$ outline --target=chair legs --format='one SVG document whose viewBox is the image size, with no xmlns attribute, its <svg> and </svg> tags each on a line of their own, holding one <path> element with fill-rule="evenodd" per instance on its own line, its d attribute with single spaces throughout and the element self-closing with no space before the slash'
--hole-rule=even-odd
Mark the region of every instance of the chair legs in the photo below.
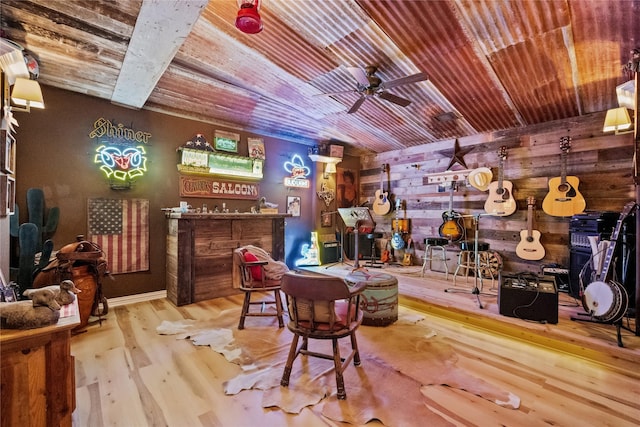
<svg viewBox="0 0 640 427">
<path fill-rule="evenodd" d="M 283 313 L 283 305 L 281 297 L 280 290 L 273 290 L 275 299 L 267 301 L 251 301 L 251 297 L 252 291 L 245 291 L 245 294 L 240 318 L 238 326 L 238 329 L 244 329 L 245 320 L 247 316 L 276 316 L 278 319 L 279 328 L 284 328 Z M 266 313 L 263 311 L 266 304 L 273 304 L 274 302 L 276 306 L 276 313 Z M 262 308 L 260 312 L 250 312 L 251 305 L 262 305 Z"/>
<path fill-rule="evenodd" d="M 359 366 L 361 362 L 355 333 L 350 334 L 351 351 L 348 357 L 344 359 L 341 356 L 339 346 L 339 338 L 332 338 L 332 345 L 333 351 L 332 355 L 318 353 L 308 350 L 308 338 L 303 336 L 303 342 L 298 349 L 299 335 L 294 334 L 281 381 L 281 386 L 288 387 L 293 364 L 299 353 L 302 354 L 326 359 L 333 360 L 336 380 L 337 392 L 337 398 L 341 400 L 346 399 L 346 392 L 343 375 L 344 371 L 352 360 L 355 366 Z"/>
</svg>

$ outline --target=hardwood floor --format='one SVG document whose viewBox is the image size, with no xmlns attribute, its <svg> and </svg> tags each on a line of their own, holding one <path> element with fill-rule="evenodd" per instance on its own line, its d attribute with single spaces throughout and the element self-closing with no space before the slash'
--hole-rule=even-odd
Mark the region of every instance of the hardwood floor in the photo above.
<svg viewBox="0 0 640 427">
<path fill-rule="evenodd" d="M 424 278 L 419 275 L 419 267 L 384 269 L 399 278 L 401 312 L 414 312 L 424 315 L 429 325 L 453 347 L 462 365 L 481 379 L 503 385 L 522 399 L 518 410 L 503 408 L 457 389 L 441 386 L 427 387 L 425 396 L 428 407 L 457 426 L 549 426 L 636 426 L 640 417 L 640 338 L 623 329 L 624 349 L 617 346 L 614 326 L 572 321 L 569 317 L 582 310 L 565 294 L 560 294 L 559 324 L 542 324 L 499 315 L 496 295 L 480 295 L 484 309 L 479 309 L 475 295 L 443 292 L 452 285 L 452 280 L 444 281 L 444 274 L 428 272 Z M 76 360 L 77 407 L 74 413 L 74 426 L 250 426 L 334 426 L 339 425 L 323 417 L 317 408 L 305 409 L 297 416 L 261 407 L 260 394 L 251 390 L 227 397 L 223 392 L 223 383 L 239 374 L 240 368 L 208 348 L 194 346 L 190 341 L 156 334 L 156 328 L 163 320 L 208 319 L 228 309 L 240 307 L 242 297 L 238 295 L 177 307 L 164 298 L 112 308 L 101 325 L 93 321 L 87 332 L 72 337 L 72 352 Z M 350 272 L 348 266 L 339 265 L 326 269 L 318 266 L 318 271 L 340 276 Z M 470 289 L 472 278 L 467 282 L 458 280 L 458 287 Z M 495 294 L 486 280 L 484 286 L 487 293 Z M 275 318 L 259 318 L 259 322 L 275 322 Z M 366 425 L 380 425 L 376 420 Z M 414 426 L 424 425 L 417 419 Z"/>
</svg>

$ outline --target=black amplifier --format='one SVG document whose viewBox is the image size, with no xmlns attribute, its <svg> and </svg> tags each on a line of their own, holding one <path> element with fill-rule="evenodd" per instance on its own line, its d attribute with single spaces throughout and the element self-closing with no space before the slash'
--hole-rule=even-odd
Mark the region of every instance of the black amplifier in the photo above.
<svg viewBox="0 0 640 427">
<path fill-rule="evenodd" d="M 499 311 L 501 315 L 523 319 L 558 324 L 558 294 L 554 276 L 547 275 L 539 277 L 530 273 L 513 275 L 507 274 L 500 274 L 500 285 L 498 297 Z"/>
<path fill-rule="evenodd" d="M 340 243 L 336 241 L 331 241 L 327 242 L 323 242 L 320 246 L 320 259 L 322 264 L 327 264 L 339 262 L 340 258 Z"/>
</svg>

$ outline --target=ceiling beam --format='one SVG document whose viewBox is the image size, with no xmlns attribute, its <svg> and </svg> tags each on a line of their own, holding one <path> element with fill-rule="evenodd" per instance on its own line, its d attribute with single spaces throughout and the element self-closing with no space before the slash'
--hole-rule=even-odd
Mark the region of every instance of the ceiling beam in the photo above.
<svg viewBox="0 0 640 427">
<path fill-rule="evenodd" d="M 144 0 L 111 98 L 113 103 L 138 109 L 143 106 L 161 77 L 188 35 L 208 2 L 208 0 L 185 0 L 172 2 L 160 0 Z"/>
</svg>

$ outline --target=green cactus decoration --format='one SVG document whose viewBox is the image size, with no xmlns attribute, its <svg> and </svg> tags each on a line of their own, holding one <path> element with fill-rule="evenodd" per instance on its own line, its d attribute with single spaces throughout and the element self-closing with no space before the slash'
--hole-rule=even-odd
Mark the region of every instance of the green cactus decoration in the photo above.
<svg viewBox="0 0 640 427">
<path fill-rule="evenodd" d="M 60 212 L 58 207 L 52 207 L 46 213 L 44 201 L 44 193 L 42 189 L 34 188 L 27 189 L 27 203 L 29 219 L 28 222 L 34 224 L 37 228 L 38 234 L 36 244 L 36 252 L 41 251 L 42 247 L 43 241 L 52 236 L 56 231 L 59 219 Z M 19 229 L 19 210 L 16 204 L 14 216 L 13 214 L 10 220 L 10 234 L 14 237 L 18 237 Z M 47 214 L 45 223 L 45 213 Z"/>
<path fill-rule="evenodd" d="M 10 218 L 10 236 L 17 238 L 17 247 L 12 248 L 12 261 L 10 271 L 11 279 L 17 281 L 20 296 L 24 290 L 30 288 L 33 282 L 33 275 L 38 271 L 46 266 L 53 248 L 53 242 L 47 239 L 56 231 L 59 219 L 60 212 L 58 207 L 51 207 L 46 213 L 44 204 L 44 192 L 40 189 L 32 188 L 27 190 L 27 202 L 29 222 L 20 225 L 19 220 L 20 211 L 16 203 L 15 212 Z M 35 255 L 38 251 L 42 253 L 39 265 L 34 265 Z M 47 214 L 45 223 L 45 213 Z"/>
</svg>

